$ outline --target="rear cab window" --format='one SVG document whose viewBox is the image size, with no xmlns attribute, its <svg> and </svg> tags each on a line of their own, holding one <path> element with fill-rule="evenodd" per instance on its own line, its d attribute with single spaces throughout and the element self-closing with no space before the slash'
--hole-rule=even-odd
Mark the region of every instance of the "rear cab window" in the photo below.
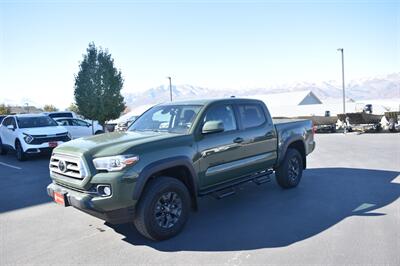
<svg viewBox="0 0 400 266">
<path fill-rule="evenodd" d="M 262 125 L 267 122 L 266 118 L 265 113 L 262 106 L 260 104 L 255 103 L 251 103 L 247 104 L 238 104 L 239 116 L 242 123 L 243 129 L 246 129 L 258 127 Z"/>
</svg>

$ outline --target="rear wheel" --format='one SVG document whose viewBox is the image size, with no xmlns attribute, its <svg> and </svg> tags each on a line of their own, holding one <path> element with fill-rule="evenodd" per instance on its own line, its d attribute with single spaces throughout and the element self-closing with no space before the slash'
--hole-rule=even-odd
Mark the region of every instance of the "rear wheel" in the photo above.
<svg viewBox="0 0 400 266">
<path fill-rule="evenodd" d="M 0 155 L 6 155 L 8 151 L 5 146 L 4 147 L 1 139 L 0 140 Z"/>
<path fill-rule="evenodd" d="M 167 177 L 156 177 L 147 187 L 138 204 L 135 215 L 134 224 L 138 231 L 144 236 L 153 240 L 162 240 L 170 238 L 178 234 L 183 228 L 188 218 L 190 207 L 190 196 L 188 190 L 184 184 L 175 178 Z"/>
<path fill-rule="evenodd" d="M 282 188 L 292 188 L 297 186 L 301 180 L 303 168 L 303 162 L 302 157 L 297 149 L 288 148 L 284 160 L 278 168 L 275 173 L 277 182 Z"/>
<path fill-rule="evenodd" d="M 16 153 L 17 160 L 22 161 L 26 160 L 26 153 L 24 152 L 22 147 L 19 141 L 17 140 L 15 145 Z"/>
<path fill-rule="evenodd" d="M 101 130 L 99 130 L 95 132 L 95 135 L 102 134 L 105 132 Z"/>
</svg>

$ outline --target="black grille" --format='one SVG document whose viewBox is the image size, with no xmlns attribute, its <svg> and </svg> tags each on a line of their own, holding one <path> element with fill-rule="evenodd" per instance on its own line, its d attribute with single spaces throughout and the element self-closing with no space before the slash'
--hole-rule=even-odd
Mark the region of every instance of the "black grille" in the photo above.
<svg viewBox="0 0 400 266">
<path fill-rule="evenodd" d="M 70 140 L 70 139 L 67 134 L 57 134 L 56 136 L 46 137 L 41 135 L 39 136 L 32 135 L 33 139 L 30 144 L 41 144 L 53 141 L 61 141 L 65 142 Z"/>
</svg>

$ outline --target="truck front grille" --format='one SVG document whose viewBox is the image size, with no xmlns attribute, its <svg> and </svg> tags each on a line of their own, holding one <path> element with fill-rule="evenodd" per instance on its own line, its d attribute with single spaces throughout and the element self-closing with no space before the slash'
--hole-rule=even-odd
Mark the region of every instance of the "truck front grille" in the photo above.
<svg viewBox="0 0 400 266">
<path fill-rule="evenodd" d="M 63 154 L 54 153 L 51 158 L 50 161 L 49 167 L 51 172 L 53 172 L 63 176 L 81 180 L 85 178 L 87 175 L 87 171 L 81 159 L 81 158 Z"/>
</svg>

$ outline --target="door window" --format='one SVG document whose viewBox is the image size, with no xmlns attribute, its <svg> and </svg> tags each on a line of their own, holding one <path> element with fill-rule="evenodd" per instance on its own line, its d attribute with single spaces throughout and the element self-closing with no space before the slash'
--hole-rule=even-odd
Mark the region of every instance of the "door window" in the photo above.
<svg viewBox="0 0 400 266">
<path fill-rule="evenodd" d="M 7 117 L 9 118 L 4 119 L 3 124 L 3 126 L 8 127 L 6 126 L 11 125 L 12 117 Z"/>
<path fill-rule="evenodd" d="M 64 126 L 71 126 L 72 124 L 71 125 L 71 120 L 69 119 L 58 119 L 57 122 L 59 125 Z"/>
<path fill-rule="evenodd" d="M 75 119 L 73 119 L 72 122 L 73 125 L 76 126 L 87 126 L 85 127 L 89 126 L 89 123 L 86 122 L 81 120 Z"/>
<path fill-rule="evenodd" d="M 245 129 L 257 127 L 265 123 L 266 121 L 265 115 L 262 108 L 259 104 L 242 104 L 244 105 L 239 105 L 239 113 L 241 121 L 242 121 L 243 127 Z"/>
<path fill-rule="evenodd" d="M 219 121 L 223 122 L 224 127 L 224 131 L 232 131 L 237 129 L 237 124 L 235 118 L 234 112 L 232 106 L 228 105 L 218 105 L 213 107 L 212 107 L 207 111 L 203 121 L 203 124 L 209 121 Z"/>
</svg>

